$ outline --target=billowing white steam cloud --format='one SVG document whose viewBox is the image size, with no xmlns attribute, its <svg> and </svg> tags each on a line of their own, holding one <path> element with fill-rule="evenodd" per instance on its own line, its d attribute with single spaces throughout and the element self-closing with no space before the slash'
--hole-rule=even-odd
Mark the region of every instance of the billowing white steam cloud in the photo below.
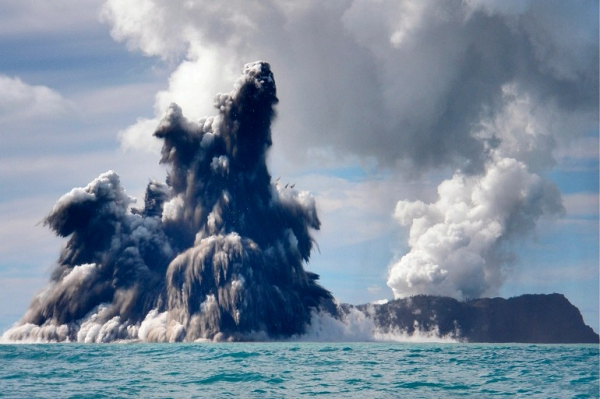
<svg viewBox="0 0 600 399">
<path fill-rule="evenodd" d="M 511 259 L 510 254 L 505 252 L 504 245 L 511 245 L 510 240 L 530 231 L 539 217 L 546 213 L 553 213 L 561 210 L 560 197 L 556 188 L 535 174 L 530 173 L 524 164 L 512 158 L 496 158 L 489 162 L 483 175 L 471 176 L 458 173 L 438 186 L 439 199 L 435 203 L 427 204 L 420 201 L 399 201 L 394 215 L 403 226 L 410 226 L 410 251 L 391 267 L 388 283 L 397 298 L 415 294 L 443 295 L 462 299 L 493 295 L 497 295 L 504 278 L 504 268 Z"/>
<path fill-rule="evenodd" d="M 595 127 L 597 108 L 597 42 L 598 6 L 596 1 L 567 2 L 557 1 L 474 1 L 392 0 L 375 2 L 367 0 L 289 2 L 272 0 L 258 2 L 236 1 L 220 4 L 210 1 L 137 0 L 126 2 L 107 0 L 103 9 L 103 18 L 111 24 L 113 37 L 148 55 L 172 59 L 184 58 L 171 75 L 168 89 L 158 94 L 156 100 L 157 119 L 161 117 L 171 102 L 178 102 L 188 117 L 197 118 L 207 114 L 208 110 L 198 106 L 198 94 L 222 91 L 247 59 L 267 58 L 278 72 L 278 80 L 286 90 L 280 92 L 280 123 L 287 128 L 282 133 L 282 143 L 293 156 L 316 147 L 330 146 L 338 151 L 376 157 L 380 163 L 426 170 L 431 167 L 452 165 L 465 169 L 482 170 L 486 157 L 483 143 L 471 134 L 474 126 L 485 116 L 493 116 L 501 105 L 504 85 L 514 85 L 517 90 L 533 94 L 532 100 L 541 111 L 554 104 L 561 116 L 579 114 L 582 130 Z M 142 140 L 133 126 L 122 139 L 125 146 L 143 147 L 150 138 Z M 567 132 L 554 129 L 552 135 L 569 136 L 583 133 L 578 129 Z"/>
<path fill-rule="evenodd" d="M 196 92 L 212 93 L 243 59 L 265 57 L 277 68 L 281 86 L 294 89 L 281 93 L 280 123 L 286 127 L 280 143 L 293 158 L 316 147 L 329 147 L 337 154 L 353 153 L 417 177 L 432 170 L 454 169 L 453 177 L 439 184 L 439 198 L 431 203 L 399 201 L 394 216 L 410 230 L 410 252 L 391 266 L 389 284 L 397 297 L 426 292 L 464 298 L 497 293 L 512 261 L 510 243 L 532 232 L 539 217 L 561 213 L 561 199 L 556 187 L 543 176 L 554 165 L 553 151 L 598 127 L 598 1 L 529 0 L 525 1 L 461 0 L 447 1 L 425 0 L 262 1 L 235 1 L 231 2 L 146 0 L 125 2 L 107 0 L 103 10 L 104 20 L 111 24 L 113 37 L 148 55 L 171 59 L 185 58 L 171 75 L 169 89 L 156 95 L 156 114 L 159 119 L 174 99 L 193 117 L 204 111 L 186 105 Z M 150 136 L 139 134 L 146 121 L 140 121 L 121 135 L 124 147 L 151 147 Z"/>
<path fill-rule="evenodd" d="M 538 218 L 544 215 L 554 215 L 563 211 L 560 194 L 553 184 L 531 170 L 543 167 L 533 163 L 532 159 L 549 162 L 533 153 L 547 154 L 551 140 L 545 127 L 536 121 L 531 104 L 527 97 L 516 94 L 513 87 L 503 87 L 505 105 L 492 121 L 483 122 L 474 136 L 483 141 L 488 152 L 483 171 L 476 174 L 466 174 L 459 171 L 439 185 L 437 202 L 429 204 L 418 201 L 401 201 L 396 204 L 395 216 L 401 225 L 410 227 L 410 252 L 391 266 L 388 283 L 397 298 L 420 293 L 450 296 L 458 299 L 477 298 L 483 296 L 497 295 L 514 256 L 509 249 L 514 240 L 523 238 L 534 229 Z"/>
</svg>

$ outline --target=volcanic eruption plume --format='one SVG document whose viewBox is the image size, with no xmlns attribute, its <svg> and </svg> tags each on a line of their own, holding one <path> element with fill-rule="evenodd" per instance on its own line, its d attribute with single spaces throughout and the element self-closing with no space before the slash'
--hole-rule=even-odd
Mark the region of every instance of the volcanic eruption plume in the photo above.
<svg viewBox="0 0 600 399">
<path fill-rule="evenodd" d="M 520 261 L 522 244 L 530 239 L 545 218 L 573 214 L 569 206 L 574 198 L 555 177 L 568 169 L 597 170 L 598 126 L 598 1 L 508 0 L 430 0 L 264 1 L 259 8 L 254 2 L 240 1 L 215 5 L 215 1 L 105 0 L 102 13 L 114 39 L 147 56 L 182 60 L 169 77 L 169 88 L 156 94 L 155 107 L 157 120 L 174 98 L 189 114 L 195 108 L 197 88 L 213 87 L 228 79 L 229 69 L 242 63 L 240 59 L 265 53 L 276 66 L 286 86 L 303 88 L 279 94 L 287 109 L 281 107 L 281 122 L 287 134 L 281 137 L 281 147 L 296 167 L 303 162 L 327 162 L 344 168 L 357 160 L 368 176 L 369 164 L 389 174 L 374 185 L 348 181 L 345 175 L 321 177 L 340 184 L 323 191 L 337 207 L 328 226 L 349 226 L 354 199 L 363 198 L 354 225 L 344 231 L 359 231 L 363 236 L 348 241 L 349 234 L 335 234 L 335 239 L 371 255 L 371 238 L 378 234 L 380 244 L 391 236 L 391 228 L 375 226 L 376 217 L 384 227 L 393 208 L 384 198 L 400 199 L 394 215 L 410 233 L 408 248 L 404 239 L 391 246 L 398 257 L 390 263 L 388 284 L 397 298 L 420 294 L 448 295 L 460 299 L 501 294 L 505 280 L 516 282 L 520 272 L 537 276 L 539 266 Z M 144 127 L 155 120 L 141 119 L 121 134 L 121 145 L 126 149 L 153 148 Z M 385 273 L 384 266 L 376 273 L 377 264 L 389 262 L 383 255 L 369 264 L 370 278 Z M 597 204 L 597 189 L 582 193 L 589 204 Z M 351 186 L 353 198 L 340 205 L 340 193 Z M 362 261 L 354 265 L 356 280 L 363 277 Z M 429 186 L 439 185 L 437 196 L 429 194 Z M 567 267 L 581 268 L 579 257 Z M 322 217 L 331 217 L 326 206 Z M 568 266 L 553 264 L 554 270 Z M 195 74 L 199 68 L 209 73 Z"/>
<path fill-rule="evenodd" d="M 313 311 L 333 308 L 332 295 L 317 283 L 318 275 L 305 271 L 303 265 L 309 258 L 313 245 L 310 231 L 320 227 L 313 196 L 272 182 L 266 164 L 266 154 L 271 144 L 271 123 L 275 115 L 274 106 L 278 101 L 272 72 L 266 62 L 254 62 L 245 66 L 231 93 L 217 95 L 214 102 L 219 114 L 194 122 L 186 119 L 177 105 L 173 103 L 153 135 L 163 140 L 161 163 L 167 166 L 167 182 L 151 181 L 148 185 L 143 209 L 131 208 L 134 201 L 125 192 L 115 171 L 104 173 L 83 188 L 76 188 L 61 197 L 44 222 L 58 235 L 68 239 L 46 288 L 35 297 L 19 324 L 5 333 L 4 338 L 11 340 L 104 342 L 119 339 L 139 339 L 149 341 L 178 341 L 240 339 L 257 336 L 283 337 L 304 332 Z"/>
</svg>

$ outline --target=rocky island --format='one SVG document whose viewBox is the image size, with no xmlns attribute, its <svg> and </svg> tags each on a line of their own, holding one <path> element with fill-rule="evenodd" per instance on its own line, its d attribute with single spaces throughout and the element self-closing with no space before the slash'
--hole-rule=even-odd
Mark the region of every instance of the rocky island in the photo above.
<svg viewBox="0 0 600 399">
<path fill-rule="evenodd" d="M 502 298 L 483 298 L 461 302 L 449 297 L 421 295 L 391 301 L 384 304 L 373 304 L 361 305 L 354 307 L 372 317 L 376 327 L 383 332 L 404 331 L 411 336 L 416 330 L 425 331 L 435 330 L 441 336 L 449 336 L 459 340 L 474 343 L 599 343 L 599 335 L 589 326 L 585 324 L 579 309 L 570 303 L 564 295 L 555 293 L 547 295 L 531 294 L 506 299 Z M 344 304 L 341 311 L 348 313 L 353 306 Z"/>
</svg>

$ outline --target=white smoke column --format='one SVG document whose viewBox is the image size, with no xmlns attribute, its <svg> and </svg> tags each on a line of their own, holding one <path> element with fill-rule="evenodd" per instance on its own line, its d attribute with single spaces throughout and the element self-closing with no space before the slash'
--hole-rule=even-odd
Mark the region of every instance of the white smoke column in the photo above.
<svg viewBox="0 0 600 399">
<path fill-rule="evenodd" d="M 397 298 L 415 294 L 429 294 L 450 296 L 458 299 L 475 298 L 486 295 L 496 295 L 505 277 L 505 267 L 513 257 L 503 249 L 513 237 L 530 231 L 539 217 L 547 211 L 555 212 L 560 208 L 559 195 L 555 188 L 537 175 L 529 172 L 523 163 L 511 158 L 497 158 L 488 164 L 484 175 L 472 176 L 457 173 L 452 178 L 441 183 L 438 189 L 439 198 L 435 203 L 427 204 L 420 201 L 399 201 L 396 207 L 395 216 L 402 226 L 410 226 L 409 252 L 391 267 L 388 283 Z"/>
<path fill-rule="evenodd" d="M 394 215 L 402 226 L 409 227 L 409 252 L 391 266 L 388 283 L 396 298 L 419 294 L 450 296 L 460 300 L 497 294 L 515 258 L 510 246 L 533 231 L 540 216 L 559 214 L 563 210 L 560 195 L 555 185 L 532 171 L 532 167 L 542 169 L 551 161 L 549 148 L 553 142 L 548 135 L 547 115 L 539 114 L 527 96 L 519 94 L 514 86 L 507 85 L 503 89 L 504 107 L 490 120 L 482 121 L 480 128 L 472 134 L 482 142 L 490 154 L 481 174 L 470 175 L 459 171 L 439 185 L 437 201 L 427 204 L 421 201 L 398 201 Z M 545 160 L 535 151 L 547 155 Z"/>
</svg>

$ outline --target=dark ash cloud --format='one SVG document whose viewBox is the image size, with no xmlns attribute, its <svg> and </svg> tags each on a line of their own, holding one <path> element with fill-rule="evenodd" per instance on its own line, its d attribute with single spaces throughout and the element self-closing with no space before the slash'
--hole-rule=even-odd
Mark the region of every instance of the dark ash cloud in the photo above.
<svg viewBox="0 0 600 399">
<path fill-rule="evenodd" d="M 3 336 L 8 340 L 105 342 L 120 339 L 139 339 L 151 341 L 178 341 L 244 339 L 252 337 L 287 337 L 304 332 L 313 311 L 334 309 L 331 294 L 317 283 L 318 275 L 303 270 L 314 244 L 310 232 L 320 228 L 314 199 L 307 193 L 273 183 L 266 165 L 266 154 L 272 143 L 270 125 L 275 116 L 274 105 L 278 102 L 273 75 L 267 62 L 257 62 L 246 65 L 232 92 L 218 95 L 214 101 L 219 114 L 193 123 L 186 119 L 174 103 L 154 134 L 164 141 L 161 162 L 167 166 L 167 183 L 152 181 L 148 185 L 143 209 L 129 209 L 133 201 L 121 187 L 118 175 L 111 171 L 101 175 L 86 187 L 74 189 L 59 200 L 44 222 L 58 235 L 68 239 L 47 288 L 35 297 L 22 320 Z"/>
</svg>

